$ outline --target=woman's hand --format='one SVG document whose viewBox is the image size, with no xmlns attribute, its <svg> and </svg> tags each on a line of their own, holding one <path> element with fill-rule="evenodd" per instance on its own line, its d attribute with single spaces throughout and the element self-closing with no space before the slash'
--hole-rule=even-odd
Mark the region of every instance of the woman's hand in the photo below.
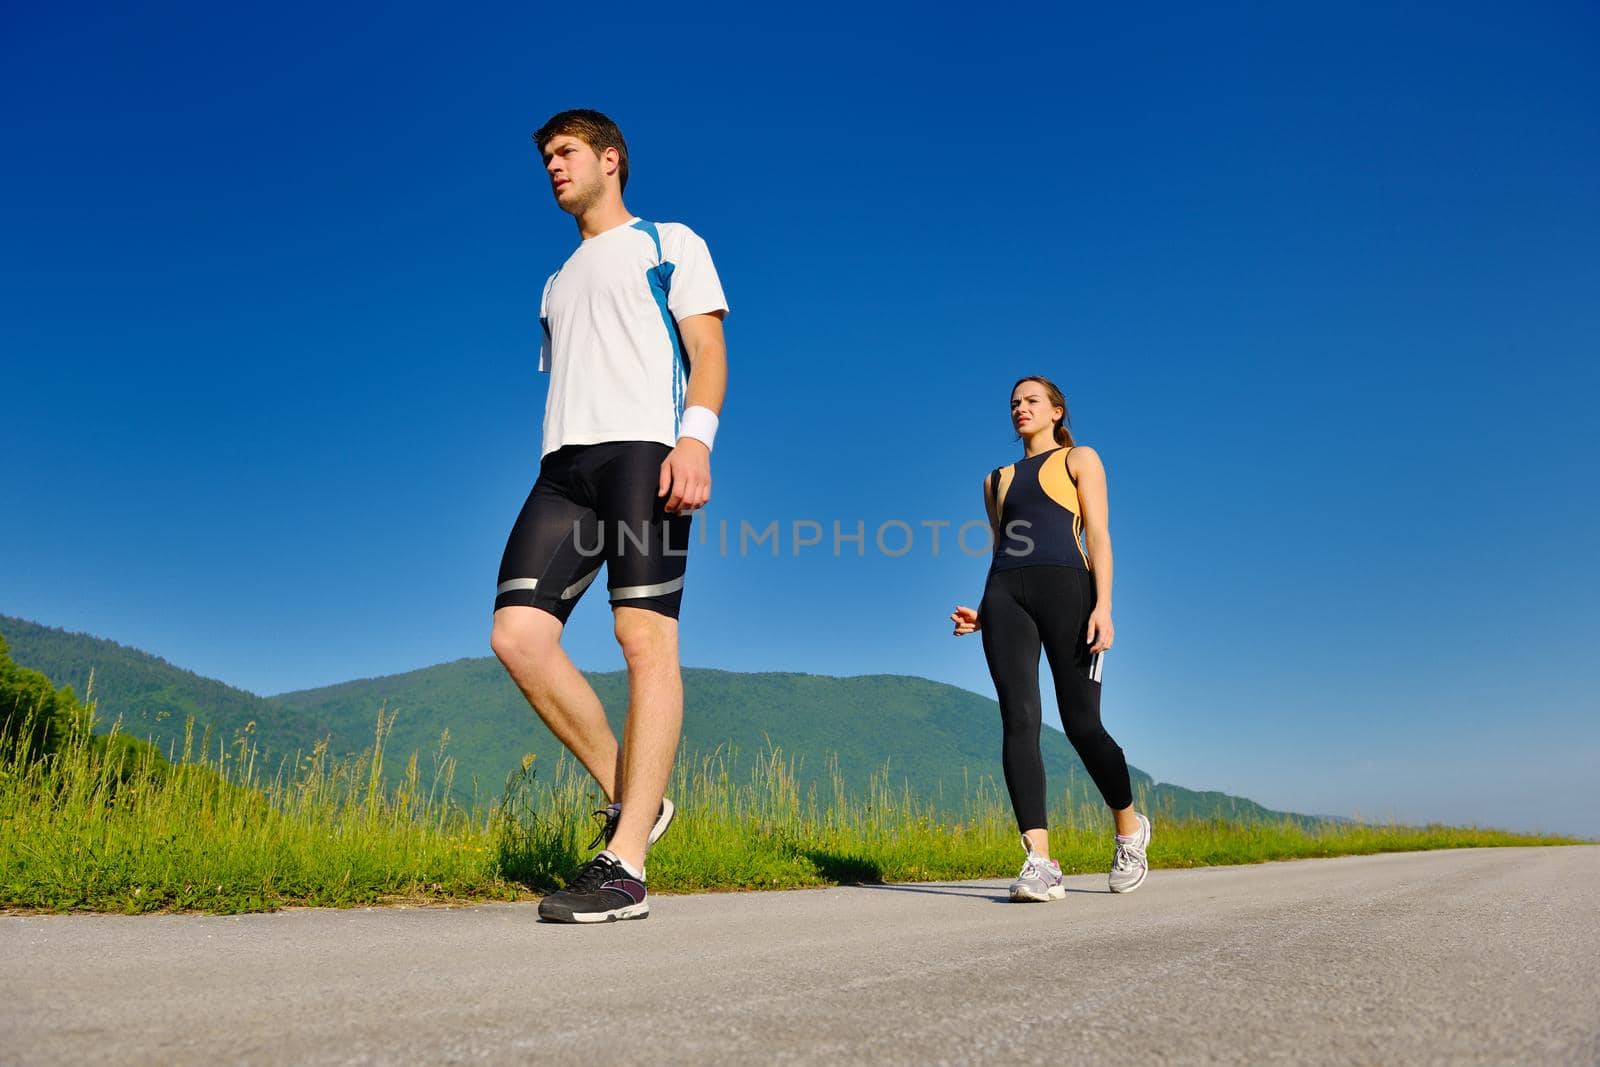
<svg viewBox="0 0 1600 1067">
<path fill-rule="evenodd" d="M 1114 628 L 1109 607 L 1097 606 L 1092 612 L 1087 627 L 1086 639 L 1090 646 L 1090 653 L 1103 652 L 1112 646 L 1114 638 Z"/>
<path fill-rule="evenodd" d="M 949 618 L 955 623 L 954 636 L 961 637 L 981 629 L 978 612 L 973 609 L 962 606 L 957 606 Z"/>
</svg>

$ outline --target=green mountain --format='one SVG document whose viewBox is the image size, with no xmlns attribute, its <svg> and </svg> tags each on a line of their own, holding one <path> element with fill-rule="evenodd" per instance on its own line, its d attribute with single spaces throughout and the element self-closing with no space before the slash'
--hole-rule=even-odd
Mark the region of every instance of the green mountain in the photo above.
<svg viewBox="0 0 1600 1067">
<path fill-rule="evenodd" d="M 43 673 L 58 685 L 69 685 L 80 699 L 94 699 L 100 730 L 106 730 L 119 718 L 121 732 L 154 742 L 163 753 L 181 752 L 188 717 L 196 721 L 196 740 L 208 725 L 214 737 L 226 742 L 252 724 L 274 751 L 309 750 L 318 740 L 343 733 L 338 725 L 323 717 L 277 703 L 183 669 L 153 655 L 104 639 L 43 626 L 23 619 L 0 615 L 0 629 L 17 664 Z"/>
<path fill-rule="evenodd" d="M 163 660 L 114 643 L 0 616 L 0 627 L 17 662 L 77 688 L 94 672 L 94 694 L 103 720 L 121 715 L 125 730 L 167 747 L 181 741 L 184 717 L 192 715 L 225 739 L 254 721 L 256 738 L 271 753 L 288 754 L 328 737 L 335 752 L 358 752 L 371 744 L 379 708 L 396 714 L 388 749 L 391 757 L 434 752 L 448 730 L 447 752 L 457 760 L 457 794 L 494 795 L 527 752 L 547 766 L 562 750 L 492 657 L 465 659 L 405 673 L 262 698 L 175 667 Z M 993 699 L 917 677 L 879 675 L 844 678 L 794 673 L 744 673 L 685 668 L 685 751 L 690 757 L 718 750 L 735 753 L 734 774 L 772 746 L 800 762 L 801 783 L 827 782 L 829 760 L 834 758 L 848 786 L 859 789 L 886 766 L 893 786 L 909 783 L 917 794 L 954 808 L 984 779 L 1000 783 L 998 707 Z M 1155 783 L 1146 773 L 1131 768 L 1136 789 L 1175 815 L 1221 814 L 1233 819 L 1279 815 L 1243 798 Z M 1087 774 L 1063 734 L 1046 728 L 1041 741 L 1052 791 L 1066 789 L 1083 800 L 1098 800 Z M 619 731 L 626 708 L 626 674 L 586 674 Z"/>
</svg>

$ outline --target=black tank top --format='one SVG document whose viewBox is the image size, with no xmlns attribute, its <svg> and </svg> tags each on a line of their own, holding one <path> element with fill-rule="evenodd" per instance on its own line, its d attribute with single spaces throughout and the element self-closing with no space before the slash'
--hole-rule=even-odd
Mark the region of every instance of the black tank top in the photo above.
<svg viewBox="0 0 1600 1067">
<path fill-rule="evenodd" d="M 995 469 L 989 477 L 988 495 L 1000 525 L 990 570 L 1001 570 L 1031 566 L 1065 566 L 1086 571 L 1090 568 L 1082 543 L 1083 526 L 1076 486 L 1068 470 L 1067 458 L 1073 446 L 1065 446 L 1025 459 L 1013 465 Z"/>
</svg>

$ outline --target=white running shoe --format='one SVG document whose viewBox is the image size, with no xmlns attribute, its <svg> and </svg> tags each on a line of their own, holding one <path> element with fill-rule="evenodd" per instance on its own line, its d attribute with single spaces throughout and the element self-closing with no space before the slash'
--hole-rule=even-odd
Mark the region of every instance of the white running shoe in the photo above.
<svg viewBox="0 0 1600 1067">
<path fill-rule="evenodd" d="M 1139 833 L 1131 837 L 1115 836 L 1116 847 L 1109 878 L 1109 888 L 1114 893 L 1128 893 L 1140 888 L 1148 873 L 1147 849 L 1152 837 L 1152 824 L 1145 815 L 1135 813 L 1140 825 Z"/>
<path fill-rule="evenodd" d="M 1027 853 L 1027 858 L 1017 878 L 1010 886 L 1010 899 L 1014 902 L 1045 902 L 1062 899 L 1066 894 L 1063 875 L 1057 862 L 1036 855 L 1024 836 L 1022 843 Z"/>
</svg>

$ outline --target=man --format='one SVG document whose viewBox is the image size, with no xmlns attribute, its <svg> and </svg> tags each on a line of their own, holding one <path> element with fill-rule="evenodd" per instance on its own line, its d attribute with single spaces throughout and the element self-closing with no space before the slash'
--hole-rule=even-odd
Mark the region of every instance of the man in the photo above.
<svg viewBox="0 0 1600 1067">
<path fill-rule="evenodd" d="M 663 796 L 680 738 L 682 699 L 677 630 L 692 512 L 710 499 L 710 457 L 727 380 L 723 327 L 727 303 L 704 241 L 683 225 L 642 221 L 622 201 L 629 170 L 627 147 L 615 123 L 595 110 L 558 113 L 534 134 L 557 204 L 576 219 L 582 244 L 544 285 L 540 315 L 543 328 L 540 368 L 550 376 L 539 477 L 511 532 L 500 569 L 491 646 L 541 719 L 594 777 L 609 802 L 601 835 L 607 846 L 560 891 L 540 902 L 540 918 L 566 922 L 596 922 L 646 917 L 646 851 L 670 823 L 674 809 Z M 602 564 L 629 677 L 629 708 L 621 745 L 607 723 L 602 704 L 559 644 L 565 621 Z"/>
</svg>

